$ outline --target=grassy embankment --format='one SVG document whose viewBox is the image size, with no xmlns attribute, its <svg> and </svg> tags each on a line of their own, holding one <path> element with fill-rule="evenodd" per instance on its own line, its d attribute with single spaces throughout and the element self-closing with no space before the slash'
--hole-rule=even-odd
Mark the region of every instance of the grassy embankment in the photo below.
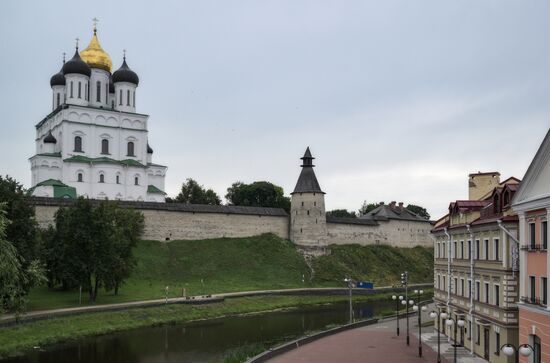
<svg viewBox="0 0 550 363">
<path fill-rule="evenodd" d="M 168 305 L 160 307 L 135 309 L 123 311 L 97 313 L 51 319 L 0 329 L 0 357 L 18 354 L 34 347 L 61 342 L 73 341 L 88 336 L 110 333 L 118 331 L 148 326 L 155 326 L 165 324 L 174 324 L 233 315 L 315 305 L 341 301 L 346 301 L 346 296 L 333 297 L 329 296 L 266 296 L 229 299 L 223 302 L 206 305 Z M 389 300 L 391 294 L 381 294 L 377 295 L 356 297 L 355 301 L 378 300 Z M 382 312 L 383 316 L 393 314 L 393 308 Z M 244 354 L 241 350 L 234 354 Z M 432 291 L 427 291 L 426 296 L 430 295 Z"/>
<path fill-rule="evenodd" d="M 310 269 L 292 243 L 271 234 L 246 238 L 229 238 L 195 241 L 173 241 L 168 243 L 151 241 L 141 241 L 135 251 L 138 263 L 132 275 L 122 287 L 118 296 L 101 290 L 96 304 L 100 304 L 164 298 L 165 286 L 169 287 L 169 297 L 181 296 L 183 288 L 190 295 L 252 290 L 309 287 L 344 287 L 342 279 L 349 275 L 358 280 L 375 282 L 375 286 L 385 286 L 399 283 L 400 273 L 407 269 L 410 273 L 410 282 L 433 282 L 433 249 L 419 247 L 411 248 L 397 248 L 386 246 L 364 246 L 352 245 L 331 247 L 332 254 L 313 259 L 312 265 L 315 272 L 312 279 Z M 42 287 L 33 290 L 29 297 L 29 310 L 38 310 L 78 306 L 78 291 L 54 291 Z M 87 305 L 87 295 L 83 291 L 83 305 Z"/>
</svg>

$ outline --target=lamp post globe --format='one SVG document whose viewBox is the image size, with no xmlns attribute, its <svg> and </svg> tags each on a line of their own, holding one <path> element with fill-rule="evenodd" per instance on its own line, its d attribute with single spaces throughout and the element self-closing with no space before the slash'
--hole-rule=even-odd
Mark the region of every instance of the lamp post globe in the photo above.
<svg viewBox="0 0 550 363">
<path fill-rule="evenodd" d="M 401 301 L 402 305 L 406 305 L 406 301 L 404 300 Z"/>
<path fill-rule="evenodd" d="M 418 311 L 418 306 L 416 305 L 413 306 L 413 311 L 416 311 L 414 312 Z"/>
<path fill-rule="evenodd" d="M 404 298 L 404 297 L 400 295 L 399 298 L 399 300 L 403 300 Z"/>
<path fill-rule="evenodd" d="M 409 300 L 409 304 L 412 305 L 414 304 L 414 301 L 413 300 Z"/>
<path fill-rule="evenodd" d="M 423 294 L 424 291 L 423 290 L 419 290 L 419 294 Z"/>
<path fill-rule="evenodd" d="M 513 347 L 510 345 L 506 345 L 501 348 L 502 353 L 507 356 L 511 356 L 514 355 L 515 351 Z"/>
<path fill-rule="evenodd" d="M 440 315 L 442 319 L 446 319 L 448 316 L 449 315 L 445 312 L 442 312 Z"/>
<path fill-rule="evenodd" d="M 426 306 L 422 306 L 421 309 L 423 311 L 427 311 L 427 307 Z"/>
<path fill-rule="evenodd" d="M 429 316 L 433 319 L 435 319 L 437 317 L 437 313 L 433 311 L 431 312 L 430 312 Z"/>
<path fill-rule="evenodd" d="M 452 319 L 447 319 L 446 321 L 446 325 L 449 326 L 453 326 L 454 322 Z"/>
<path fill-rule="evenodd" d="M 525 357 L 527 357 L 531 355 L 531 348 L 529 346 L 523 345 L 519 347 L 519 354 Z"/>
<path fill-rule="evenodd" d="M 392 295 L 392 300 L 396 300 L 397 298 L 397 296 L 396 295 Z"/>
</svg>

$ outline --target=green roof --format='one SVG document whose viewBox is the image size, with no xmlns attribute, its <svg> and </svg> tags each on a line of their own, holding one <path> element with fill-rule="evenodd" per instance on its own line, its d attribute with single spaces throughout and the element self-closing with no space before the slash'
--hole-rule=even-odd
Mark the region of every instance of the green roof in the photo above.
<svg viewBox="0 0 550 363">
<path fill-rule="evenodd" d="M 161 167 L 165 167 L 167 166 L 163 165 L 152 163 L 148 163 L 147 166 Z"/>
<path fill-rule="evenodd" d="M 56 198 L 76 198 L 76 188 L 67 185 L 63 183 L 59 180 L 53 179 L 49 179 L 39 183 L 35 186 L 31 188 L 27 191 L 27 195 L 31 196 L 36 187 L 45 186 L 52 186 L 54 194 L 53 197 Z"/>
<path fill-rule="evenodd" d="M 117 160 L 111 158 L 105 157 L 91 158 L 80 155 L 76 155 L 78 156 L 73 156 L 69 158 L 64 159 L 65 162 L 85 163 L 92 164 L 112 164 L 121 165 L 129 167 L 136 167 L 145 168 L 146 166 L 139 162 L 133 159 Z"/>
<path fill-rule="evenodd" d="M 161 194 L 166 195 L 166 193 L 155 186 L 153 185 L 148 185 L 147 193 L 154 194 Z"/>
<path fill-rule="evenodd" d="M 40 153 L 35 155 L 35 156 L 39 156 L 56 157 L 61 157 L 61 153 L 59 152 L 55 153 Z"/>
</svg>

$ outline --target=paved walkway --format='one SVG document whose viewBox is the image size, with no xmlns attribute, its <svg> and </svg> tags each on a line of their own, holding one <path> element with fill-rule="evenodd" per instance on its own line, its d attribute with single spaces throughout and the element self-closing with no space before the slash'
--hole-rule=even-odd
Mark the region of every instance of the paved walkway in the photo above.
<svg viewBox="0 0 550 363">
<path fill-rule="evenodd" d="M 409 319 L 410 329 L 410 345 L 406 346 L 406 324 L 404 319 L 400 319 L 400 336 L 396 336 L 396 319 L 383 320 L 377 324 L 354 329 L 323 338 L 268 360 L 269 363 L 287 363 L 310 362 L 323 363 L 344 362 L 348 363 L 409 362 L 437 362 L 437 335 L 432 327 L 422 329 L 422 345 L 423 355 L 421 359 L 418 355 L 419 347 L 417 317 L 412 315 Z M 447 341 L 447 337 L 441 336 L 441 362 L 453 362 L 453 347 Z M 458 363 L 486 363 L 488 362 L 477 357 L 473 357 L 463 348 L 458 348 L 457 353 Z M 428 319 L 427 313 L 424 313 L 422 319 Z"/>
</svg>

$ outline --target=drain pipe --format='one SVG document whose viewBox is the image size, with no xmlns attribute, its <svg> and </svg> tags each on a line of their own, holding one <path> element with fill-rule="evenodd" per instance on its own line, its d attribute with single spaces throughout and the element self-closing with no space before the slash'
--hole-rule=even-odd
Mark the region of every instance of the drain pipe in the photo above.
<svg viewBox="0 0 550 363">
<path fill-rule="evenodd" d="M 472 331 L 471 327 L 475 326 L 474 325 L 474 318 L 473 314 L 475 310 L 474 307 L 474 301 L 472 291 L 475 285 L 474 276 L 474 253 L 473 255 L 474 247 L 474 235 L 470 229 L 470 225 L 466 225 L 466 227 L 470 237 L 470 250 L 469 254 L 470 260 L 470 277 L 471 279 L 469 295 L 470 301 L 470 306 L 469 313 L 471 322 L 470 333 L 472 337 L 471 342 L 471 355 L 474 356 L 474 350 L 475 330 Z"/>
<path fill-rule="evenodd" d="M 448 279 L 447 288 L 447 303 L 446 301 L 447 313 L 450 318 L 450 311 L 449 307 L 451 298 L 451 254 L 452 250 L 451 245 L 451 236 L 448 232 L 448 230 L 445 226 L 444 231 L 444 232 L 448 239 L 448 246 L 447 267 L 447 281 Z M 448 338 L 449 342 L 451 338 L 450 339 L 451 334 L 449 333 Z"/>
<path fill-rule="evenodd" d="M 515 277 L 515 274 L 516 270 L 519 270 L 518 265 L 519 252 L 517 248 L 518 245 L 519 247 L 520 241 L 502 224 L 502 220 L 498 219 L 497 223 L 500 229 L 517 244 L 512 246 L 512 264 L 512 277 L 516 278 Z"/>
</svg>

